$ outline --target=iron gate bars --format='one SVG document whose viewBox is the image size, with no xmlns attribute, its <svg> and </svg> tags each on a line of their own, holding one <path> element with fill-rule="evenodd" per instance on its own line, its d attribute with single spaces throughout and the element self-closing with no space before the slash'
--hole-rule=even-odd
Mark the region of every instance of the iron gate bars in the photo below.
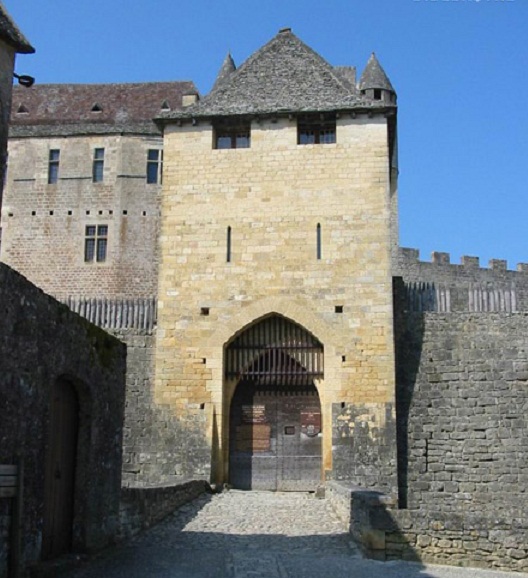
<svg viewBox="0 0 528 578">
<path fill-rule="evenodd" d="M 244 378 L 245 380 L 272 383 L 286 380 L 290 383 L 302 384 L 324 376 L 324 352 L 323 345 L 310 333 L 301 326 L 279 315 L 274 315 L 263 319 L 250 327 L 234 339 L 226 348 L 225 361 L 225 374 L 227 378 Z"/>
</svg>

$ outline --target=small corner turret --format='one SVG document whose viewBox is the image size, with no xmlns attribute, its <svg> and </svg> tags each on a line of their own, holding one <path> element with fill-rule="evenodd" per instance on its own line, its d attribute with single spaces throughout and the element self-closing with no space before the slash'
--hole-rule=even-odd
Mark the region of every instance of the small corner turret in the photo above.
<svg viewBox="0 0 528 578">
<path fill-rule="evenodd" d="M 370 57 L 360 79 L 358 87 L 362 95 L 373 100 L 377 100 L 389 103 L 396 104 L 396 93 L 389 79 L 373 51 Z"/>
<path fill-rule="evenodd" d="M 211 90 L 212 92 L 219 88 L 232 73 L 236 70 L 236 66 L 230 52 L 228 52 L 223 62 L 214 84 Z"/>
</svg>

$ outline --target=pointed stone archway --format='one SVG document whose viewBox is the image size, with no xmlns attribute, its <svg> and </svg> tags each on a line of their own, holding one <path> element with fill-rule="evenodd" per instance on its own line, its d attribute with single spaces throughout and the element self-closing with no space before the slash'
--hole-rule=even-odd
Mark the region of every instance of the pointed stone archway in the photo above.
<svg viewBox="0 0 528 578">
<path fill-rule="evenodd" d="M 314 491 L 322 481 L 322 430 L 321 405 L 315 380 L 323 378 L 323 345 L 303 327 L 279 315 L 272 315 L 257 322 L 236 337 L 226 348 L 226 379 L 239 380 L 230 406 L 229 480 L 234 487 L 242 489 L 293 491 Z"/>
</svg>

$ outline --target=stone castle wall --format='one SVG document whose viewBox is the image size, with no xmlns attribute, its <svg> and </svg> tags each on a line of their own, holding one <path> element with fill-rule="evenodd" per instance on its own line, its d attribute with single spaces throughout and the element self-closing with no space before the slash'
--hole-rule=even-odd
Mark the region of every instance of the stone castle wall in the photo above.
<svg viewBox="0 0 528 578">
<path fill-rule="evenodd" d="M 211 466 L 210 447 L 203 443 L 203 431 L 207 429 L 208 413 L 206 408 L 198 408 L 194 415 L 178 418 L 172 413 L 169 405 L 156 400 L 153 387 L 155 346 L 156 336 L 154 331 L 131 329 L 115 329 L 109 331 L 127 345 L 127 386 L 123 444 L 123 485 L 127 487 L 144 487 L 179 484 L 190 479 L 208 479 Z"/>
<path fill-rule="evenodd" d="M 528 512 L 525 504 L 528 487 L 528 464 L 526 446 L 528 438 L 528 421 L 525 414 L 528 401 L 528 312 L 462 312 L 442 313 L 409 311 L 405 306 L 408 295 L 403 280 L 395 279 L 395 322 L 397 386 L 399 505 L 403 510 L 387 512 L 376 529 L 383 533 L 383 543 L 378 546 L 388 558 L 404 557 L 444 563 L 476 565 L 526 571 Z M 482 278 L 490 280 L 493 272 L 482 272 Z"/>
<path fill-rule="evenodd" d="M 213 403 L 220 458 L 219 468 L 225 468 L 227 457 L 227 426 L 232 388 L 224 387 L 223 347 L 235 334 L 262 316 L 278 313 L 300 324 L 322 341 L 325 348 L 325 381 L 319 384 L 324 423 L 332 424 L 332 402 L 372 405 L 364 413 L 372 416 L 394 401 L 392 315 L 390 266 L 390 234 L 389 177 L 386 118 L 339 119 L 337 123 L 337 144 L 298 146 L 296 119 L 263 120 L 252 123 L 250 149 L 214 150 L 212 126 L 208 123 L 182 127 L 168 126 L 165 132 L 165 177 L 161 209 L 161 262 L 159 294 L 159 320 L 156 350 L 156 397 L 169 403 L 176 415 L 192 414 L 200 406 Z M 327 427 L 323 437 L 324 469 L 332 470 L 332 429 Z M 321 224 L 321 259 L 317 259 L 317 224 Z M 231 256 L 227 261 L 227 227 L 231 228 Z"/>
<path fill-rule="evenodd" d="M 21 561 L 24 567 L 40 560 L 43 528 L 45 473 L 49 442 L 51 395 L 53 385 L 60 380 L 67 381 L 75 389 L 79 404 L 79 423 L 74 504 L 73 545 L 77 551 L 94 550 L 109 545 L 118 533 L 124 405 L 126 348 L 117 340 L 83 319 L 27 281 L 24 277 L 4 264 L 0 264 L 0 301 L 2 308 L 0 319 L 0 464 L 13 464 L 23 460 L 25 467 L 24 476 Z M 10 540 L 9 521 L 14 505 L 12 499 L 0 498 L 0 577 L 6 574 Z"/>
<path fill-rule="evenodd" d="M 396 322 L 398 431 L 401 503 L 411 508 L 434 507 L 444 510 L 519 512 L 528 488 L 528 464 L 526 453 L 528 426 L 525 410 L 528 399 L 528 313 L 400 314 Z"/>
<path fill-rule="evenodd" d="M 69 295 L 81 295 L 89 297 L 145 297 L 157 294 L 157 241 L 159 222 L 159 199 L 161 184 L 146 184 L 147 150 L 162 148 L 161 136 L 104 135 L 94 136 L 72 136 L 67 137 L 11 138 L 9 144 L 9 168 L 2 212 L 2 235 L 1 258 L 47 292 L 61 299 Z M 86 225 L 108 225 L 107 257 L 104 262 L 84 262 L 85 230 Z M 95 147 L 104 149 L 104 182 L 92 183 L 92 163 Z M 48 184 L 49 149 L 60 149 L 59 177 L 57 184 Z"/>
<path fill-rule="evenodd" d="M 494 311 L 511 312 L 528 310 L 528 264 L 519 263 L 516 270 L 508 270 L 506 260 L 496 259 L 490 260 L 488 268 L 481 267 L 478 257 L 463 256 L 460 264 L 451 264 L 449 253 L 433 252 L 431 262 L 420 261 L 418 249 L 400 248 L 393 262 L 393 275 L 402 277 L 405 284 L 405 298 L 401 303 L 404 308 L 410 311 L 463 312 L 479 312 Z"/>
</svg>

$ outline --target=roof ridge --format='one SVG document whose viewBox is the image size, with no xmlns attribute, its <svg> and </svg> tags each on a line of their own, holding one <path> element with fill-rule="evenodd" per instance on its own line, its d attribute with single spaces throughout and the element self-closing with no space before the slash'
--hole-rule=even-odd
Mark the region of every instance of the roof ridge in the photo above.
<svg viewBox="0 0 528 578">
<path fill-rule="evenodd" d="M 73 83 L 75 82 L 40 83 L 36 84 L 31 87 L 31 90 L 37 90 L 41 88 L 54 87 L 99 87 L 106 86 L 110 87 L 123 85 L 126 86 L 138 86 L 155 85 L 170 84 L 174 85 L 187 84 L 191 84 L 194 86 L 194 80 L 175 80 L 173 81 L 157 81 L 135 82 L 112 82 L 114 83 L 85 82 Z M 28 90 L 25 86 L 22 90 Z M 15 85 L 14 89 L 20 88 Z"/>
</svg>

